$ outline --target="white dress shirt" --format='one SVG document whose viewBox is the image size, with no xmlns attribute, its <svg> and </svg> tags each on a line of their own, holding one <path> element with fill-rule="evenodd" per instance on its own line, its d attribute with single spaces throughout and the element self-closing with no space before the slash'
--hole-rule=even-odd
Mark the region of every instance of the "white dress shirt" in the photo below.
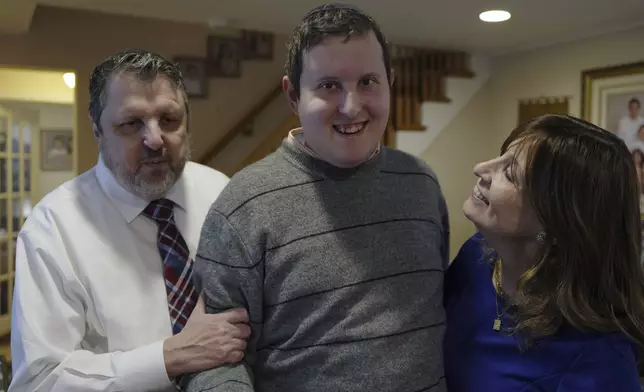
<svg viewBox="0 0 644 392">
<path fill-rule="evenodd" d="M 176 391 L 166 372 L 163 351 L 163 340 L 172 335 L 161 257 L 157 248 L 157 226 L 152 220 L 140 215 L 148 203 L 123 189 L 99 158 L 99 163 L 91 170 L 64 184 L 44 197 L 33 210 L 18 236 L 16 254 L 16 271 L 11 333 L 13 377 L 9 392 L 108 392 Z M 203 222 L 210 207 L 229 180 L 225 175 L 205 166 L 188 162 L 181 176 L 166 197 L 176 203 L 175 213 L 176 222 L 194 258 Z"/>
<path fill-rule="evenodd" d="M 632 149 L 633 144 L 638 141 L 638 133 L 639 129 L 644 123 L 644 117 L 638 115 L 634 120 L 629 116 L 625 116 L 620 119 L 618 124 L 617 135 L 622 138 L 629 149 Z"/>
</svg>

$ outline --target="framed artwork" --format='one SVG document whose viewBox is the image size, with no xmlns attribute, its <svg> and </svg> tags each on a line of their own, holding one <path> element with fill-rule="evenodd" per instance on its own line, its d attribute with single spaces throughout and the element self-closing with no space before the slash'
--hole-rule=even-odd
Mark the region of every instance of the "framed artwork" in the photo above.
<svg viewBox="0 0 644 392">
<path fill-rule="evenodd" d="M 44 171 L 69 171 L 73 170 L 73 134 L 72 130 L 41 130 L 41 169 Z"/>
<path fill-rule="evenodd" d="M 641 107 L 644 102 L 644 62 L 621 65 L 587 70 L 582 72 L 582 117 L 587 120 L 603 128 L 615 133 L 622 138 L 631 149 L 641 142 L 644 143 L 644 128 L 641 137 L 638 133 L 641 125 L 644 125 L 644 115 Z"/>
<path fill-rule="evenodd" d="M 236 78 L 241 76 L 242 43 L 241 39 L 230 37 L 209 36 L 207 40 L 207 74 L 211 76 L 227 78 Z"/>
<path fill-rule="evenodd" d="M 183 75 L 186 92 L 189 98 L 208 98 L 208 80 L 206 66 L 207 66 L 206 59 L 202 57 L 182 56 L 174 59 L 175 62 L 181 70 Z"/>
<path fill-rule="evenodd" d="M 582 73 L 582 116 L 587 120 L 601 127 L 617 134 L 625 143 L 631 152 L 637 172 L 640 186 L 640 215 L 642 223 L 642 230 L 644 236 L 644 114 L 642 108 L 644 101 L 644 62 L 639 62 L 615 66 L 587 70 Z"/>
<path fill-rule="evenodd" d="M 274 38 L 273 33 L 245 30 L 242 33 L 243 58 L 251 60 L 256 59 L 272 60 L 273 56 Z"/>
<path fill-rule="evenodd" d="M 542 97 L 530 99 L 523 99 L 519 101 L 518 118 L 518 125 L 524 124 L 536 117 L 548 114 L 569 114 L 569 98 L 565 96 L 559 97 Z"/>
</svg>

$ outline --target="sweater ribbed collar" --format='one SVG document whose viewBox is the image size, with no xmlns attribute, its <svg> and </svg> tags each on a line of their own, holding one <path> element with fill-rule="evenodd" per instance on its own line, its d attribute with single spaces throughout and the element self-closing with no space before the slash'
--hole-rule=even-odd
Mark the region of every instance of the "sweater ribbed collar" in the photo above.
<svg viewBox="0 0 644 392">
<path fill-rule="evenodd" d="M 339 180 L 351 178 L 358 176 L 368 175 L 372 173 L 377 172 L 383 161 L 386 153 L 386 148 L 379 147 L 367 161 L 357 166 L 349 168 L 343 168 L 335 166 L 321 159 L 309 148 L 296 139 L 296 133 L 301 129 L 294 129 L 289 134 L 282 142 L 277 152 L 282 155 L 285 159 L 300 169 L 311 174 L 324 178 Z"/>
</svg>

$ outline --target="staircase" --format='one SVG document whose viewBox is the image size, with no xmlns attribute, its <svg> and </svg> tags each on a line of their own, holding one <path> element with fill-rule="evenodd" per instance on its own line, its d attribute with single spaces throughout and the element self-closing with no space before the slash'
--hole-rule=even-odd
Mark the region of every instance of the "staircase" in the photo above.
<svg viewBox="0 0 644 392">
<path fill-rule="evenodd" d="M 391 49 L 392 67 L 395 73 L 395 80 L 392 90 L 390 124 L 383 138 L 383 144 L 393 147 L 398 147 L 399 133 L 423 135 L 427 140 L 427 135 L 433 131 L 423 124 L 423 105 L 429 102 L 449 105 L 453 102 L 447 89 L 448 82 L 456 79 L 469 81 L 477 77 L 471 67 L 471 58 L 468 53 L 460 51 L 449 51 L 407 47 L 394 45 Z M 214 167 L 230 176 L 239 170 L 273 152 L 292 128 L 299 126 L 299 120 L 289 111 L 279 85 L 249 109 L 249 112 L 200 158 L 200 162 Z M 269 112 L 274 114 L 269 125 L 263 117 L 268 117 Z M 421 154 L 429 145 L 417 147 L 422 149 Z M 470 97 L 458 97 L 462 100 Z"/>
<path fill-rule="evenodd" d="M 421 48 L 414 48 L 398 46 L 392 46 L 392 65 L 395 75 L 395 80 L 392 92 L 391 122 L 394 130 L 425 131 L 426 127 L 421 123 L 421 104 L 425 102 L 433 102 L 450 103 L 446 90 L 446 81 L 447 77 L 471 78 L 475 76 L 469 66 L 470 55 L 465 52 L 430 50 Z"/>
<path fill-rule="evenodd" d="M 449 101 L 432 100 L 424 101 L 420 106 L 420 123 L 425 129 L 424 131 L 410 130 L 403 128 L 398 128 L 395 134 L 395 147 L 414 156 L 422 156 L 434 142 L 436 138 L 450 125 L 488 80 L 490 75 L 490 63 L 488 58 L 475 56 L 469 58 L 469 66 L 473 73 L 474 77 L 466 77 L 446 75 L 443 80 L 444 90 L 449 98 Z"/>
</svg>

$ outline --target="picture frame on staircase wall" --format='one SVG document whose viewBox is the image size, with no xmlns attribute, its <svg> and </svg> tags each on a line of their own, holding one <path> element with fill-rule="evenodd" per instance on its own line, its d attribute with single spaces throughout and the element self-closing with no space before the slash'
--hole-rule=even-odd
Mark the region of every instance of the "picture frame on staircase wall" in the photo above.
<svg viewBox="0 0 644 392">
<path fill-rule="evenodd" d="M 237 78 L 241 76 L 242 42 L 240 38 L 210 35 L 207 39 L 207 45 L 206 68 L 208 76 L 224 78 Z"/>
<path fill-rule="evenodd" d="M 206 67 L 207 65 L 206 58 L 193 56 L 180 56 L 173 59 L 182 72 L 184 80 L 184 84 L 188 98 L 204 99 L 208 97 L 208 79 Z"/>
<path fill-rule="evenodd" d="M 247 30 L 242 30 L 243 59 L 250 60 L 273 60 L 274 36 L 271 32 L 266 32 Z"/>
</svg>

